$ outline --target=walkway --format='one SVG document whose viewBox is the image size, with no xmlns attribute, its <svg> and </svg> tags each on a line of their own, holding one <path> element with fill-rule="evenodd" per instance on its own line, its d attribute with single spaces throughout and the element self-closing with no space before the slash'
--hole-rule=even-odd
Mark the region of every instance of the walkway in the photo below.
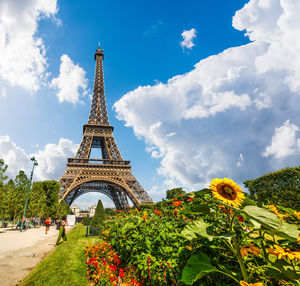
<svg viewBox="0 0 300 286">
<path fill-rule="evenodd" d="M 29 229 L 23 232 L 12 230 L 14 231 L 9 230 L 5 232 L 0 232 L 0 286 L 15 286 L 54 248 L 58 233 L 55 226 L 51 226 L 48 234 L 45 234 L 45 227 Z M 71 229 L 73 227 L 67 227 L 67 230 Z"/>
</svg>

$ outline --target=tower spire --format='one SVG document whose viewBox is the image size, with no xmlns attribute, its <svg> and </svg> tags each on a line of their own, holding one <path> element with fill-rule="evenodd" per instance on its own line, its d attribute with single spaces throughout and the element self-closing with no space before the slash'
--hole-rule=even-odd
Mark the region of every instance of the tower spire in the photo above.
<svg viewBox="0 0 300 286">
<path fill-rule="evenodd" d="M 95 62 L 96 60 L 95 75 L 94 82 L 93 95 L 90 112 L 89 117 L 88 124 L 101 125 L 109 125 L 109 123 L 106 106 L 106 102 L 104 88 L 104 79 L 103 68 L 104 50 L 101 50 L 100 46 L 100 42 L 99 41 L 98 48 L 95 53 Z"/>
</svg>

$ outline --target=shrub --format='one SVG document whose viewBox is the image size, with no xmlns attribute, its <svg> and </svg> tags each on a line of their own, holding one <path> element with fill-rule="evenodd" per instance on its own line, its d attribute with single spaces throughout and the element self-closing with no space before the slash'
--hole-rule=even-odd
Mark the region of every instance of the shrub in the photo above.
<svg viewBox="0 0 300 286">
<path fill-rule="evenodd" d="M 271 173 L 266 174 L 256 179 L 243 182 L 246 188 L 247 187 L 250 193 L 250 198 L 258 201 L 260 205 L 263 204 L 280 205 L 288 208 L 292 208 L 298 211 L 300 210 L 300 166 L 293 168 L 287 168 Z"/>
<path fill-rule="evenodd" d="M 84 217 L 82 221 L 82 223 L 85 227 L 86 226 L 90 225 L 91 221 L 89 216 L 85 217 Z"/>
<path fill-rule="evenodd" d="M 168 190 L 166 193 L 166 199 L 170 200 L 171 199 L 175 198 L 181 194 L 184 195 L 186 192 L 181 188 L 173 188 L 175 189 Z"/>
<path fill-rule="evenodd" d="M 141 204 L 140 208 L 141 212 L 143 210 L 150 209 L 148 210 L 153 210 L 155 208 L 155 204 Z"/>
<path fill-rule="evenodd" d="M 97 234 L 98 230 L 101 226 L 103 222 L 105 219 L 105 215 L 103 205 L 101 200 L 98 200 L 98 202 L 96 210 L 93 218 L 90 223 L 90 233 L 93 234 Z"/>
</svg>

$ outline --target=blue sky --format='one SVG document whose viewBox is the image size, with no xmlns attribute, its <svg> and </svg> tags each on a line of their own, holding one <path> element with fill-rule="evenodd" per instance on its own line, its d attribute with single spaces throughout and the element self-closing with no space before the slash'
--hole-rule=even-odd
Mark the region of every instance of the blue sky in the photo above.
<svg viewBox="0 0 300 286">
<path fill-rule="evenodd" d="M 162 198 L 169 187 L 181 186 L 190 191 L 206 186 L 213 177 L 229 177 L 241 184 L 245 180 L 255 178 L 265 173 L 285 167 L 298 165 L 300 157 L 300 119 L 298 105 L 300 90 L 300 77 L 299 35 L 300 25 L 297 13 L 300 9 L 298 1 L 277 0 L 191 1 L 184 3 L 180 1 L 69 1 L 1 0 L 0 6 L 0 156 L 9 166 L 8 173 L 13 178 L 19 169 L 29 170 L 31 155 L 35 155 L 39 162 L 35 180 L 58 179 L 65 169 L 66 158 L 73 156 L 82 137 L 82 125 L 87 122 L 94 75 L 94 53 L 99 41 L 104 51 L 104 74 L 107 105 L 110 122 L 115 128 L 114 135 L 124 159 L 131 160 L 133 173 L 156 201 Z M 108 207 L 112 203 L 104 196 L 89 194 L 78 199 L 75 203 L 84 208 L 96 203 L 100 197 Z"/>
</svg>

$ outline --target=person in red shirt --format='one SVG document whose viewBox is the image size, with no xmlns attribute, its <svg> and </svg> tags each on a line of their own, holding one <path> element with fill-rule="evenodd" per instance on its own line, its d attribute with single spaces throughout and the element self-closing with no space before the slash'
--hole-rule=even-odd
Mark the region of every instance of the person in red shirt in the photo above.
<svg viewBox="0 0 300 286">
<path fill-rule="evenodd" d="M 51 218 L 49 217 L 48 217 L 45 222 L 46 230 L 46 235 L 48 233 L 50 226 L 51 222 Z"/>
</svg>

